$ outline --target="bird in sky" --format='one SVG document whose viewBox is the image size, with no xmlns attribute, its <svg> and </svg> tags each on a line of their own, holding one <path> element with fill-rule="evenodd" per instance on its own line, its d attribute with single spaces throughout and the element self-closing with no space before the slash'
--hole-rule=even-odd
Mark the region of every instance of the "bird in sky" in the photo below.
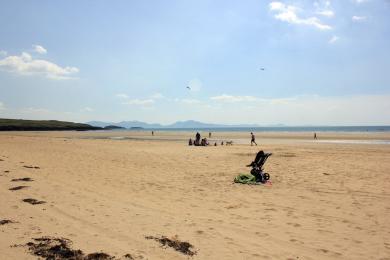
<svg viewBox="0 0 390 260">
<path fill-rule="evenodd" d="M 191 89 L 188 85 L 186 88 L 190 90 L 191 90 Z"/>
<path fill-rule="evenodd" d="M 262 67 L 262 68 L 259 69 L 263 71 L 266 69 Z"/>
</svg>

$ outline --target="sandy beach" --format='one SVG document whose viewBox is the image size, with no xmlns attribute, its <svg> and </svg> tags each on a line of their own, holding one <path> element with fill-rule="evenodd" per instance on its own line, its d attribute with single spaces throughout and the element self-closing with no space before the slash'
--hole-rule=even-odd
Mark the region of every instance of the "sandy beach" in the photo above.
<svg viewBox="0 0 390 260">
<path fill-rule="evenodd" d="M 211 142 L 233 140 L 233 146 L 187 147 L 187 139 L 195 134 L 191 132 L 156 132 L 155 137 L 148 132 L 102 131 L 95 132 L 0 132 L 0 220 L 8 219 L 14 222 L 0 225 L 0 259 L 36 259 L 24 245 L 36 238 L 47 236 L 66 238 L 73 242 L 72 247 L 86 253 L 103 252 L 121 259 L 151 259 L 383 259 L 390 259 L 390 137 L 390 133 L 317 133 L 319 140 L 314 142 L 312 133 L 256 133 L 258 146 L 250 146 L 248 133 L 214 132 Z M 259 150 L 273 153 L 264 167 L 271 176 L 271 182 L 264 185 L 251 185 L 233 184 L 235 175 L 250 172 L 247 166 Z M 194 245 L 195 256 L 188 256 L 169 247 L 162 247 L 160 243 L 145 236 L 176 238 Z M 31 198 L 45 203 L 33 205 L 21 200 Z M 11 181 L 12 179 L 29 178 L 33 181 Z M 18 186 L 27 186 L 16 190 L 8 190 Z"/>
</svg>

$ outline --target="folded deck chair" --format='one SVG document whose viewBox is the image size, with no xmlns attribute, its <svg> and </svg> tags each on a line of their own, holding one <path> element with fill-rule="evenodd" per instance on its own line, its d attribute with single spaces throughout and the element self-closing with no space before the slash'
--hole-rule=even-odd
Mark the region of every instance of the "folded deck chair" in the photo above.
<svg viewBox="0 0 390 260">
<path fill-rule="evenodd" d="M 251 171 L 251 175 L 247 174 L 242 174 L 237 176 L 234 181 L 238 183 L 251 184 L 265 183 L 269 180 L 270 176 L 269 174 L 263 171 L 263 167 L 268 157 L 272 155 L 272 153 L 264 153 L 264 151 L 259 151 L 256 156 L 254 161 L 250 163 L 252 164 L 247 165 L 248 167 L 252 167 Z"/>
<path fill-rule="evenodd" d="M 264 151 L 260 150 L 257 154 L 254 161 L 252 162 L 250 163 L 252 164 L 247 165 L 247 167 L 258 168 L 262 171 L 265 163 L 268 158 L 268 157 L 272 155 L 272 153 L 264 153 Z"/>
</svg>

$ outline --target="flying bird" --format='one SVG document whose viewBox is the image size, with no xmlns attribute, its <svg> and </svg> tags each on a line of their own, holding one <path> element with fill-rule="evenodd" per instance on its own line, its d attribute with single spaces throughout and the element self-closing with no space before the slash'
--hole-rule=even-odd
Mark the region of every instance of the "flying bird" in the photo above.
<svg viewBox="0 0 390 260">
<path fill-rule="evenodd" d="M 259 69 L 263 71 L 266 69 L 262 67 L 262 68 Z"/>
<path fill-rule="evenodd" d="M 191 89 L 188 85 L 186 88 L 190 90 L 191 90 Z"/>
</svg>

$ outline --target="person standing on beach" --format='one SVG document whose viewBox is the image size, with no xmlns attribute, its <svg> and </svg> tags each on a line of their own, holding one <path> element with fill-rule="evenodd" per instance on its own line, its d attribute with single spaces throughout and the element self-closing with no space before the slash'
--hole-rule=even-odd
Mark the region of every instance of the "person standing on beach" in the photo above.
<svg viewBox="0 0 390 260">
<path fill-rule="evenodd" d="M 209 138 L 211 138 L 211 134 L 212 135 L 210 131 L 209 133 Z"/>
<path fill-rule="evenodd" d="M 199 132 L 197 132 L 196 135 L 194 143 L 194 145 L 198 145 L 196 146 L 200 145 L 200 141 L 201 135 L 200 136 Z"/>
<path fill-rule="evenodd" d="M 316 132 L 314 132 L 314 138 L 316 141 L 317 137 Z"/>
<path fill-rule="evenodd" d="M 257 147 L 257 143 L 255 141 L 255 134 L 254 136 L 253 132 L 251 132 L 251 146 L 253 146 L 253 142 Z"/>
<path fill-rule="evenodd" d="M 152 136 L 154 136 L 154 131 L 150 132 L 152 133 Z"/>
</svg>

